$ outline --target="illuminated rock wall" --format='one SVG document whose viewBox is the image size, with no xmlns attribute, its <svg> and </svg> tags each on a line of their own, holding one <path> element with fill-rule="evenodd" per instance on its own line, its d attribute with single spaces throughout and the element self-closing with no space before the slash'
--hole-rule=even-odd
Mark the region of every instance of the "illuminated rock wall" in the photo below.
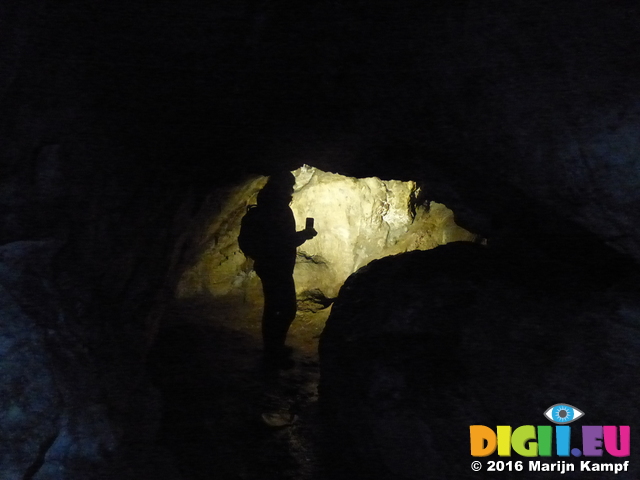
<svg viewBox="0 0 640 480">
<path fill-rule="evenodd" d="M 306 217 L 313 217 L 318 235 L 299 247 L 296 269 L 294 273 L 298 295 L 310 293 L 317 298 L 332 298 L 336 296 L 342 284 L 350 274 L 375 259 L 412 250 L 425 250 L 453 241 L 473 241 L 476 236 L 455 225 L 453 213 L 443 205 L 432 202 L 426 205 L 420 203 L 418 187 L 415 182 L 385 181 L 375 178 L 357 179 L 324 172 L 312 167 L 305 166 L 295 171 L 296 183 L 291 207 L 299 230 L 304 228 Z M 255 197 L 267 179 L 259 178 L 248 182 L 241 187 L 227 191 L 223 202 L 219 204 L 201 241 L 200 253 L 194 256 L 194 263 L 184 274 L 179 283 L 177 295 L 182 298 L 208 294 L 218 297 L 230 295 L 241 295 L 250 300 L 259 298 L 260 283 L 251 268 L 252 264 L 240 251 L 237 242 L 241 220 L 247 205 L 255 203 Z"/>
</svg>

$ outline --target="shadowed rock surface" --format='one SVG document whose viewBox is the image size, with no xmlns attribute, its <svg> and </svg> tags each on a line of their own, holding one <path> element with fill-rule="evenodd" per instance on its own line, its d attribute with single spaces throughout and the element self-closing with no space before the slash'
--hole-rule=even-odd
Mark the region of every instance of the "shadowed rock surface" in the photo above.
<svg viewBox="0 0 640 480">
<path fill-rule="evenodd" d="M 577 269 L 560 261 L 507 258 L 504 253 L 473 244 L 453 243 L 429 251 L 408 253 L 375 261 L 346 280 L 322 336 L 320 346 L 321 370 L 320 399 L 341 451 L 367 478 L 402 479 L 495 478 L 495 473 L 470 471 L 469 425 L 485 425 L 494 429 L 498 425 L 552 425 L 542 414 L 553 404 L 567 402 L 587 414 L 574 424 L 573 447 L 580 446 L 580 425 L 630 425 L 633 432 L 640 424 L 636 407 L 638 362 L 634 357 L 640 338 L 640 330 L 634 321 L 638 292 L 623 289 L 631 274 L 622 264 L 604 263 L 599 270 Z M 502 473 L 508 478 L 537 478 L 540 472 L 522 472 Z M 618 474 L 624 478 L 637 478 L 639 468 L 632 465 L 630 472 Z M 565 473 L 566 478 L 583 478 L 584 473 Z M 516 455 L 512 457 L 489 460 L 529 460 Z M 607 462 L 620 460 L 609 456 L 595 461 Z"/>
<path fill-rule="evenodd" d="M 207 227 L 207 199 L 220 199 L 226 189 L 278 168 L 296 168 L 304 163 L 344 175 L 419 182 L 426 200 L 444 204 L 456 213 L 456 223 L 509 251 L 508 259 L 515 266 L 546 259 L 541 265 L 563 261 L 560 272 L 573 270 L 611 281 L 606 261 L 583 262 L 605 258 L 612 247 L 632 263 L 640 258 L 639 186 L 640 64 L 640 6 L 636 0 L 510 0 L 382 3 L 321 1 L 310 5 L 291 0 L 272 2 L 187 0 L 183 2 L 7 0 L 0 2 L 0 293 L 1 474 L 7 479 L 176 478 L 171 461 L 155 443 L 163 412 L 158 392 L 150 385 L 145 363 L 159 328 L 158 321 L 182 273 L 191 266 L 189 253 Z M 587 294 L 582 313 L 593 310 L 594 322 L 625 345 L 634 341 L 638 314 L 634 279 L 612 283 L 627 303 L 617 308 L 618 297 L 598 283 L 588 288 L 568 277 Z M 606 367 L 624 372 L 637 365 L 637 349 L 625 348 L 613 352 L 594 326 L 596 342 L 578 336 L 568 349 L 579 358 L 591 346 Z M 602 401 L 617 395 L 622 381 L 596 373 L 613 386 L 593 389 Z M 537 286 L 529 281 L 517 289 L 534 306 Z M 559 311 L 571 310 L 563 298 L 576 299 L 571 291 L 557 300 Z M 615 312 L 602 314 L 601 297 Z M 504 268 L 497 271 L 495 284 L 503 283 Z M 586 403 L 587 416 L 601 407 Z M 546 315 L 547 306 L 526 309 Z M 511 374 L 508 361 L 496 366 Z M 516 306 L 502 315 L 519 316 Z"/>
</svg>

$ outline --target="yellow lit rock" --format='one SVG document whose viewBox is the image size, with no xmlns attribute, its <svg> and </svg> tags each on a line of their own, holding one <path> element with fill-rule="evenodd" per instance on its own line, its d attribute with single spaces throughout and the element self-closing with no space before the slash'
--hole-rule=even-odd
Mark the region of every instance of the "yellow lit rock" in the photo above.
<svg viewBox="0 0 640 480">
<path fill-rule="evenodd" d="M 313 298 L 312 302 L 321 303 L 322 298 L 334 298 L 348 275 L 375 259 L 416 249 L 425 250 L 453 241 L 474 241 L 475 236 L 455 224 L 452 212 L 443 205 L 433 202 L 425 206 L 418 203 L 419 190 L 415 182 L 385 181 L 375 178 L 356 179 L 322 171 L 306 165 L 294 172 L 296 183 L 291 208 L 294 213 L 298 230 L 304 229 L 306 217 L 312 217 L 318 235 L 300 246 L 294 274 L 298 296 Z M 178 286 L 177 297 L 186 298 L 204 294 L 220 297 L 235 295 L 250 301 L 260 301 L 260 283 L 252 269 L 252 263 L 240 252 L 237 242 L 241 220 L 247 205 L 255 203 L 255 197 L 267 179 L 261 177 L 250 181 L 228 193 L 206 232 L 203 251 L 193 266 L 184 271 Z"/>
</svg>

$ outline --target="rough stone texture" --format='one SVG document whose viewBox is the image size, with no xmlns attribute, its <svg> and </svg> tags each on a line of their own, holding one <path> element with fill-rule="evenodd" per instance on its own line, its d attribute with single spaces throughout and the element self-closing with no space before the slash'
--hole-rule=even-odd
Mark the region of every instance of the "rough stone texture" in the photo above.
<svg viewBox="0 0 640 480">
<path fill-rule="evenodd" d="M 407 251 L 428 249 L 452 241 L 474 241 L 476 236 L 457 226 L 452 212 L 443 205 L 432 202 L 426 206 L 419 201 L 420 191 L 415 182 L 383 181 L 377 178 L 356 179 L 321 171 L 312 167 L 304 166 L 294 172 L 296 180 L 291 208 L 294 213 L 298 230 L 304 229 L 306 217 L 313 217 L 318 236 L 299 247 L 295 273 L 296 289 L 301 299 L 311 304 L 319 304 L 336 296 L 344 280 L 351 274 L 374 259 Z M 177 297 L 186 298 L 206 294 L 221 297 L 229 295 L 252 299 L 259 298 L 260 284 L 251 268 L 252 262 L 247 260 L 239 249 L 237 241 L 241 220 L 246 211 L 246 206 L 255 202 L 256 195 L 265 182 L 265 178 L 258 178 L 229 191 L 223 196 L 218 205 L 211 204 L 212 217 L 207 228 L 196 242 L 201 253 L 194 253 L 195 265 L 184 273 L 178 285 Z"/>
<path fill-rule="evenodd" d="M 149 313 L 165 283 L 178 233 L 189 221 L 190 213 L 179 208 L 189 197 L 176 180 L 168 180 L 162 166 L 150 161 L 144 169 L 140 164 L 149 152 L 126 143 L 126 134 L 113 142 L 114 133 L 101 124 L 93 108 L 96 97 L 86 83 L 79 80 L 79 66 L 73 54 L 79 46 L 55 31 L 66 23 L 51 20 L 52 4 L 28 2 L 4 2 L 0 7 L 1 62 L 0 85 L 0 171 L 0 344 L 0 385 L 0 478 L 10 480 L 145 478 L 178 478 L 177 472 L 153 449 L 161 414 L 160 398 L 145 376 L 144 357 L 153 337 L 153 319 Z"/>
<path fill-rule="evenodd" d="M 296 171 L 297 180 L 292 208 L 298 225 L 303 229 L 306 217 L 313 217 L 318 236 L 300 246 L 295 276 L 298 292 L 319 289 L 326 297 L 333 298 L 348 276 L 374 259 L 407 251 L 429 249 L 451 241 L 473 241 L 476 236 L 455 225 L 453 212 L 440 203 L 422 204 L 419 199 L 421 193 L 415 182 L 385 181 L 375 178 L 356 179 L 319 171 L 308 166 Z"/>
<path fill-rule="evenodd" d="M 121 351 L 113 333 L 98 324 L 90 325 L 83 316 L 75 314 L 67 303 L 70 299 L 60 287 L 60 266 L 55 263 L 64 244 L 61 240 L 50 239 L 38 241 L 16 241 L 0 247 L 0 304 L 2 308 L 0 344 L 0 399 L 0 460 L 2 467 L 0 478 L 9 480 L 20 479 L 131 478 L 143 473 L 162 477 L 162 468 L 171 473 L 171 467 L 159 457 L 153 458 L 152 444 L 160 419 L 159 398 L 141 374 L 140 365 L 132 364 L 132 352 Z M 83 302 L 79 305 L 89 309 L 90 304 Z M 108 350 L 109 362 L 104 361 Z"/>
<path fill-rule="evenodd" d="M 31 477 L 38 469 L 48 451 L 59 435 L 63 416 L 63 393 L 57 384 L 51 356 L 46 346 L 55 333 L 62 314 L 55 298 L 50 280 L 51 257 L 56 246 L 46 242 L 18 242 L 0 247 L 0 304 L 2 308 L 0 344 L 0 450 L 1 479 L 21 479 L 26 476 Z"/>
<path fill-rule="evenodd" d="M 260 288 L 259 281 L 252 269 L 252 261 L 244 256 L 239 248 L 237 240 L 239 233 L 241 220 L 246 212 L 247 205 L 255 204 L 256 195 L 266 182 L 266 177 L 260 177 L 249 180 L 241 186 L 222 189 L 208 197 L 202 206 L 198 215 L 198 221 L 193 223 L 196 230 L 185 235 L 185 262 L 189 267 L 180 272 L 176 293 L 177 298 L 186 298 L 208 294 L 219 297 L 239 290 L 247 284 L 248 293 Z"/>
<path fill-rule="evenodd" d="M 164 293 L 172 292 L 183 269 L 193 265 L 191 253 L 212 216 L 197 217 L 204 194 L 267 172 L 276 165 L 294 168 L 304 162 L 349 176 L 420 181 L 427 198 L 452 208 L 460 225 L 489 238 L 489 245 L 510 246 L 515 265 L 533 251 L 552 251 L 576 266 L 606 253 L 605 242 L 637 261 L 640 257 L 638 209 L 638 137 L 640 95 L 638 43 L 639 3 L 634 0 L 539 0 L 490 0 L 483 2 L 318 2 L 166 2 L 112 1 L 108 2 L 5 0 L 0 3 L 0 244 L 20 260 L 2 280 L 5 289 L 20 277 L 57 285 L 57 292 L 38 295 L 20 288 L 3 300 L 2 337 L 10 347 L 9 389 L 17 398 L 3 399 L 3 418 L 32 425 L 11 450 L 2 445 L 7 475 L 35 476 L 40 451 L 66 421 L 84 435 L 60 435 L 37 474 L 53 476 L 52 467 L 81 465 L 80 437 L 95 436 L 108 446 L 119 428 L 151 438 L 155 420 L 144 420 L 135 406 L 153 417 L 158 411 L 143 378 L 144 351 L 153 338 L 155 316 L 147 315 Z M 628 343 L 634 339 L 638 311 L 633 301 L 602 320 L 611 336 Z M 20 340 L 30 338 L 39 346 L 48 338 L 40 318 L 57 318 L 62 309 L 67 327 L 53 334 L 44 351 L 24 350 Z M 57 247 L 51 279 L 43 269 L 28 273 L 29 258 L 49 259 L 37 246 L 50 238 Z M 19 395 L 12 366 L 18 372 L 37 370 L 24 392 L 43 392 L 42 405 Z M 67 416 L 40 414 L 39 409 L 56 404 L 58 391 L 75 406 Z M 614 353 L 595 342 L 620 364 L 636 364 L 627 348 Z M 617 385 L 592 390 L 615 395 Z M 26 419 L 19 416 L 13 405 L 30 410 Z M 69 353 L 69 364 L 55 363 Z M 105 407 L 111 423 L 103 423 Z"/>
<path fill-rule="evenodd" d="M 509 258 L 502 252 L 470 243 L 452 243 L 429 251 L 408 253 L 375 261 L 348 278 L 327 322 L 320 344 L 321 370 L 320 397 L 339 448 L 364 478 L 396 479 L 467 478 L 470 473 L 469 425 L 550 425 L 542 413 L 553 404 L 566 402 L 586 412 L 585 418 L 572 425 L 631 425 L 632 432 L 640 426 L 635 400 L 640 393 L 637 380 L 640 330 L 635 319 L 638 310 L 637 273 L 614 261 L 606 260 L 597 271 L 539 258 Z M 631 472 L 618 475 L 630 479 L 638 477 L 639 467 L 631 462 Z M 538 474 L 524 471 L 512 478 L 537 478 Z M 485 469 L 473 478 L 496 478 Z M 579 471 L 565 478 L 584 478 Z"/>
<path fill-rule="evenodd" d="M 75 229 L 76 239 L 69 239 L 68 226 L 62 223 L 52 238 L 41 240 L 16 240 L 0 247 L 1 329 L 2 358 L 0 364 L 2 411 L 0 453 L 3 479 L 141 478 L 140 474 L 174 477 L 170 466 L 153 452 L 153 441 L 160 422 L 160 400 L 144 375 L 142 359 L 149 342 L 150 331 L 144 316 L 136 318 L 135 306 L 145 302 L 143 294 L 152 298 L 153 292 L 144 293 L 149 281 L 144 263 L 133 259 L 131 250 L 121 257 L 112 250 L 121 240 L 104 233 L 107 229 L 102 220 L 91 225 L 103 231 L 91 240 L 91 245 L 108 250 L 104 252 L 80 246 L 91 234 L 84 227 Z M 117 289 L 117 279 L 127 284 L 127 291 L 119 290 L 120 307 L 115 307 L 112 287 Z M 51 208 L 43 201 L 39 208 Z M 113 263 L 107 268 L 106 255 Z"/>
</svg>

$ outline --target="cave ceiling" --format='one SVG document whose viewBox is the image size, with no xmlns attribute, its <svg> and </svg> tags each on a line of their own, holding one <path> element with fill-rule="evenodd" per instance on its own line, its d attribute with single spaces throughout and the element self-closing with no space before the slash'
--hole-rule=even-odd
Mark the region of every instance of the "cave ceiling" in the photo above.
<svg viewBox="0 0 640 480">
<path fill-rule="evenodd" d="M 4 106 L 13 110 L 35 95 L 30 117 L 40 115 L 46 135 L 57 140 L 72 130 L 87 129 L 136 156 L 137 165 L 160 164 L 165 174 L 204 188 L 236 181 L 250 174 L 267 173 L 275 164 L 294 168 L 304 163 L 346 175 L 424 181 L 434 198 L 460 212 L 464 226 L 491 235 L 497 224 L 512 222 L 513 217 L 537 215 L 536 224 L 543 224 L 549 215 L 566 219 L 634 258 L 640 258 L 637 212 L 640 94 L 637 20 L 639 7 L 632 2 L 572 1 L 561 3 L 547 1 L 437 2 L 395 2 L 392 7 L 377 3 L 324 1 L 311 6 L 290 2 L 163 2 L 55 3 L 40 1 L 4 4 L 5 15 L 15 27 L 6 31 L 5 63 L 15 70 L 2 76 Z"/>
</svg>

